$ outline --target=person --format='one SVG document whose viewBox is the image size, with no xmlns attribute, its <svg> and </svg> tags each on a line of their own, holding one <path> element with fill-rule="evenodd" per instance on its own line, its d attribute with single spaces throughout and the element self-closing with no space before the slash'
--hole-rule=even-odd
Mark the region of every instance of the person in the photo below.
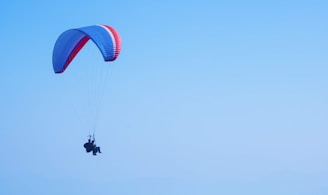
<svg viewBox="0 0 328 195">
<path fill-rule="evenodd" d="M 100 148 L 99 146 L 96 146 L 95 141 L 95 139 L 91 139 L 91 136 L 90 136 L 87 143 L 84 144 L 84 148 L 85 148 L 87 153 L 88 153 L 92 151 L 93 153 L 93 155 L 97 155 L 97 153 L 101 153 Z"/>
</svg>

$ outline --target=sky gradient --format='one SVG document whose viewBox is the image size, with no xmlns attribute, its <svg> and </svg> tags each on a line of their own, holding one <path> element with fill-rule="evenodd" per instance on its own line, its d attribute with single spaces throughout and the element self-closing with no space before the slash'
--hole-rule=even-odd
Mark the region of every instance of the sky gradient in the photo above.
<svg viewBox="0 0 328 195">
<path fill-rule="evenodd" d="M 216 195 L 220 194 L 231 195 L 243 194 L 256 195 L 328 195 L 328 88 L 328 2 L 323 0 L 305 1 L 270 1 L 242 0 L 222 1 L 138 1 L 64 1 L 44 2 L 32 1 L 4 1 L 0 2 L 1 48 L 0 107 L 2 146 L 0 150 L 0 194 L 16 194 L 51 195 L 66 194 L 167 195 Z M 58 36 L 66 30 L 95 24 L 106 24 L 112 26 L 120 33 L 122 40 L 121 53 L 115 62 L 108 64 L 102 61 L 101 55 L 93 43 L 87 43 L 63 75 L 55 75 L 52 68 L 52 50 Z M 97 129 L 97 143 L 102 147 L 103 153 L 95 157 L 85 152 L 83 146 L 90 130 L 85 103 L 85 82 L 80 75 L 87 74 L 89 69 L 82 68 L 89 64 L 110 65 L 110 78 L 106 82 Z"/>
</svg>

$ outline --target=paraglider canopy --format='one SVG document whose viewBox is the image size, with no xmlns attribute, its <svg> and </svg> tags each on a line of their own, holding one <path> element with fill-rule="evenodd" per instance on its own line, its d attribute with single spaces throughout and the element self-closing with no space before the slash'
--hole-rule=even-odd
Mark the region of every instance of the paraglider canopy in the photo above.
<svg viewBox="0 0 328 195">
<path fill-rule="evenodd" d="M 57 40 L 54 47 L 52 60 L 53 62 L 53 68 L 55 73 L 63 73 L 77 54 L 90 39 L 96 44 L 102 55 L 105 61 L 114 61 L 118 56 L 120 52 L 121 46 L 121 40 L 119 35 L 117 31 L 113 28 L 109 26 L 105 25 L 95 25 L 91 26 L 73 29 L 68 30 L 62 33 Z"/>
</svg>

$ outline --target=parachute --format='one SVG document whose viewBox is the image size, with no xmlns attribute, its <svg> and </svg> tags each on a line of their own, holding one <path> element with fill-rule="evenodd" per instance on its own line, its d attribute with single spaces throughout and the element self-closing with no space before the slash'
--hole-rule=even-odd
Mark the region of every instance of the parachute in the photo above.
<svg viewBox="0 0 328 195">
<path fill-rule="evenodd" d="M 58 38 L 55 43 L 52 56 L 53 71 L 57 74 L 64 73 L 75 57 L 87 43 L 90 39 L 94 43 L 102 55 L 105 62 L 115 61 L 119 54 L 121 49 L 121 40 L 118 32 L 114 28 L 107 25 L 94 25 L 85 27 L 70 29 L 63 32 Z M 90 125 L 89 129 L 89 135 L 94 134 L 97 124 L 96 124 L 99 117 L 99 111 L 102 106 L 101 103 L 104 87 L 106 84 L 106 77 L 108 73 L 103 71 L 103 67 L 105 65 L 89 66 L 91 71 L 83 69 L 88 62 L 84 61 L 78 64 L 82 71 L 78 73 L 87 72 L 90 77 L 87 83 L 84 86 L 83 83 L 79 83 L 78 86 L 72 86 L 72 91 L 77 92 L 77 88 L 89 88 L 86 94 L 81 94 L 81 97 L 86 96 L 87 99 L 85 105 L 88 105 L 84 114 L 91 115 L 84 117 L 82 121 L 90 120 L 86 126 Z M 81 105 L 83 106 L 77 105 L 78 108 L 84 106 L 84 104 Z M 93 129 L 93 133 L 90 132 L 90 129 Z M 62 76 L 67 75 L 71 77 L 69 73 Z M 76 78 L 71 78 L 72 80 L 76 80 Z M 92 61 L 92 65 L 96 62 Z M 76 102 L 72 102 L 73 105 Z"/>
<path fill-rule="evenodd" d="M 57 40 L 54 47 L 52 60 L 53 62 L 53 68 L 55 73 L 63 73 L 69 65 L 74 58 L 83 47 L 88 41 L 90 39 L 96 44 L 100 51 L 105 61 L 114 61 L 118 56 L 120 52 L 121 48 L 121 40 L 119 35 L 117 31 L 113 28 L 109 26 L 105 25 L 95 25 L 91 26 L 73 29 L 68 30 L 62 33 Z"/>
</svg>

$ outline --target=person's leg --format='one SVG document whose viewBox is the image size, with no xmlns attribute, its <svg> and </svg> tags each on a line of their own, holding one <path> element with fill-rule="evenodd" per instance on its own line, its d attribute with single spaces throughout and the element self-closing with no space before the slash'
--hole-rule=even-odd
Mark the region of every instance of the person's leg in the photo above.
<svg viewBox="0 0 328 195">
<path fill-rule="evenodd" d="M 97 152 L 101 153 L 100 148 L 101 147 L 96 147 Z"/>
</svg>

